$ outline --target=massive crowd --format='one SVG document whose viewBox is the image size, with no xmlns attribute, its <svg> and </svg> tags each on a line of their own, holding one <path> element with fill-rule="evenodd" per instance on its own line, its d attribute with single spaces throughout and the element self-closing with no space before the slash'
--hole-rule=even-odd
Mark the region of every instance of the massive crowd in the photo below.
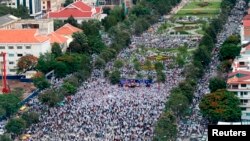
<svg viewBox="0 0 250 141">
<path fill-rule="evenodd" d="M 204 94 L 206 94 L 210 92 L 208 87 L 209 85 L 209 79 L 212 77 L 216 75 L 217 67 L 219 64 L 219 49 L 214 49 L 212 60 L 208 69 L 202 79 L 199 80 L 198 85 L 194 94 L 196 96 L 195 97 L 191 106 L 192 111 L 191 115 L 188 119 L 184 119 L 179 122 L 179 136 L 178 140 L 181 140 L 189 138 L 194 138 L 198 139 L 199 138 L 205 140 L 207 135 L 207 121 L 201 115 L 199 111 L 199 103 Z M 229 17 L 227 22 L 224 26 L 223 30 L 218 34 L 217 39 L 216 48 L 219 48 L 227 38 L 231 35 L 240 33 L 240 24 L 244 14 L 244 12 L 246 8 L 246 3 L 242 0 L 238 0 L 235 6 L 232 10 Z"/>
<path fill-rule="evenodd" d="M 124 87 L 120 87 L 116 85 L 111 85 L 107 80 L 103 78 L 103 74 L 102 70 L 95 70 L 91 78 L 79 88 L 77 93 L 69 100 L 65 99 L 66 102 L 64 106 L 49 108 L 43 105 L 40 105 L 36 98 L 31 101 L 34 110 L 42 112 L 39 123 L 31 126 L 27 131 L 27 133 L 31 134 L 33 140 L 48 141 L 46 140 L 57 141 L 67 140 L 74 141 L 90 140 L 97 141 L 112 141 L 110 140 L 118 141 L 122 140 L 129 141 L 131 140 L 142 141 L 152 140 L 154 127 L 156 122 L 163 110 L 170 90 L 178 84 L 183 79 L 181 75 L 182 69 L 177 68 L 166 71 L 166 82 L 161 84 L 154 83 L 150 87 L 146 87 L 144 83 L 138 87 L 132 88 Z M 135 48 L 127 48 L 117 56 L 123 59 L 128 59 Z M 106 65 L 111 68 L 113 67 L 113 63 L 111 62 Z M 125 75 L 128 70 L 124 70 Z"/>
<path fill-rule="evenodd" d="M 116 85 L 111 85 L 107 80 L 103 78 L 103 74 L 101 70 L 95 70 L 91 78 L 79 88 L 77 93 L 72 96 L 71 100 L 65 99 L 66 102 L 64 106 L 49 108 L 43 105 L 40 105 L 36 98 L 30 102 L 35 103 L 32 108 L 37 111 L 43 112 L 40 118 L 40 122 L 31 126 L 26 132 L 31 134 L 33 140 L 49 141 L 64 141 L 62 140 L 79 141 L 85 140 L 92 141 L 118 141 L 122 140 L 127 141 L 147 141 L 152 140 L 154 127 L 157 120 L 162 112 L 170 90 L 178 84 L 183 79 L 181 75 L 182 69 L 178 68 L 174 68 L 166 71 L 167 81 L 163 84 L 159 84 L 154 83 L 149 88 L 142 84 L 138 87 L 132 88 L 124 87 L 120 87 Z M 199 112 L 198 103 L 202 95 L 209 92 L 208 85 L 208 81 L 211 75 L 215 73 L 216 67 L 218 63 L 218 58 L 216 51 L 212 59 L 211 66 L 204 76 L 200 81 L 196 91 L 192 107 L 192 115 L 187 122 L 181 121 L 179 123 L 180 140 L 188 136 L 190 137 L 192 133 L 203 134 L 205 128 L 206 122 L 200 115 Z M 183 44 L 183 38 L 191 42 L 191 37 L 175 37 L 175 41 L 172 37 L 158 37 L 147 32 L 142 35 L 140 39 L 133 37 L 132 41 L 138 43 L 151 44 L 151 40 L 156 40 L 153 46 L 161 47 L 161 44 L 167 44 L 171 47 L 174 47 L 180 44 Z M 234 33 L 239 28 L 236 28 L 243 13 L 240 11 L 245 3 L 240 0 L 230 17 L 228 23 L 224 29 L 218 37 L 217 47 L 230 35 Z M 135 48 L 129 48 L 122 51 L 117 57 L 123 59 L 128 59 Z M 112 62 L 107 64 L 108 69 L 113 67 Z M 129 67 L 127 70 L 123 70 L 125 74 L 129 71 Z M 196 46 L 197 42 L 193 41 L 193 45 Z"/>
</svg>

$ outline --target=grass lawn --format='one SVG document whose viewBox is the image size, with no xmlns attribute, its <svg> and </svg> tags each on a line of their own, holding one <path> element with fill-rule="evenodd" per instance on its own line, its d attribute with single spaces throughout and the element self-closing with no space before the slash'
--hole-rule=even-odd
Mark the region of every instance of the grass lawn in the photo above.
<svg viewBox="0 0 250 141">
<path fill-rule="evenodd" d="M 220 0 L 208 0 L 206 1 L 191 1 L 186 5 L 177 13 L 175 17 L 184 16 L 190 16 L 207 17 L 213 17 L 218 14 L 219 14 L 220 10 L 220 6 L 221 2 Z"/>
<path fill-rule="evenodd" d="M 212 2 L 214 1 L 208 1 L 208 5 L 206 6 L 202 6 L 198 5 L 204 2 L 190 2 L 181 9 L 201 9 L 201 8 L 205 10 L 210 9 L 219 9 L 220 7 L 220 3 L 222 3 L 218 1 Z"/>
</svg>

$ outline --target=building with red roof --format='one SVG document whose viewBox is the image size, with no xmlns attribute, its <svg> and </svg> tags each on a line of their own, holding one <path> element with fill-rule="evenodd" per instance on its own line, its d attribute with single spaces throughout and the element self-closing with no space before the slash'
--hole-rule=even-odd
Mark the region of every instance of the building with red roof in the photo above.
<svg viewBox="0 0 250 141">
<path fill-rule="evenodd" d="M 16 75 L 17 68 L 16 68 L 18 61 L 19 58 L 28 54 L 38 57 L 42 54 L 43 54 L 47 52 L 51 52 L 50 38 L 48 36 L 39 34 L 39 33 L 38 29 L 0 29 L 0 52 L 5 52 L 7 53 L 6 57 L 7 61 L 7 75 Z M 0 61 L 3 62 L 2 57 L 0 57 Z"/>
<path fill-rule="evenodd" d="M 103 19 L 102 12 L 102 7 L 99 7 L 91 6 L 81 1 L 77 1 L 57 11 L 51 12 L 48 13 L 48 18 L 53 19 L 63 20 L 67 20 L 68 18 L 68 17 L 72 16 L 80 23 L 87 20 L 94 19 L 101 20 L 102 17 Z"/>
<path fill-rule="evenodd" d="M 68 24 L 66 24 L 55 31 L 55 33 L 63 36 L 66 38 L 67 38 L 67 45 L 65 46 L 69 46 L 70 42 L 74 39 L 72 37 L 73 33 L 78 32 L 82 32 L 82 30 L 73 26 L 72 25 L 67 23 Z M 64 51 L 66 51 L 65 49 Z"/>
</svg>

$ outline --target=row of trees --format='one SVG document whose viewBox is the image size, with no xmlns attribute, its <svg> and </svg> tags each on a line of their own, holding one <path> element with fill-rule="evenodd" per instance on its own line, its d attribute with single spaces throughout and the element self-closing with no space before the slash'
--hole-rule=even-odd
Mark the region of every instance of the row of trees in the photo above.
<svg viewBox="0 0 250 141">
<path fill-rule="evenodd" d="M 188 114 L 188 108 L 191 103 L 193 98 L 193 94 L 198 80 L 203 76 L 204 72 L 211 60 L 211 54 L 213 49 L 215 45 L 214 43 L 216 40 L 216 36 L 221 30 L 227 19 L 229 13 L 232 8 L 235 4 L 236 0 L 223 0 L 221 6 L 221 12 L 218 18 L 212 20 L 209 26 L 205 29 L 205 33 L 198 47 L 194 53 L 191 63 L 185 66 L 184 74 L 186 79 L 182 82 L 175 88 L 172 90 L 163 115 L 166 113 L 172 113 L 172 115 L 178 119 Z M 163 133 L 157 130 L 156 131 L 156 135 L 155 140 L 159 140 L 159 138 L 163 140 L 176 140 L 177 130 L 175 126 L 176 122 L 172 122 L 173 126 L 162 126 L 162 124 L 166 125 L 170 119 L 160 118 L 155 128 L 161 128 L 161 130 L 167 130 L 174 131 L 170 136 L 167 132 Z"/>
<path fill-rule="evenodd" d="M 232 93 L 225 90 L 226 88 L 226 77 L 223 77 L 223 75 L 220 75 L 228 72 L 231 66 L 231 63 L 234 58 L 239 55 L 240 49 L 240 37 L 237 35 L 230 35 L 222 45 L 219 52 L 219 57 L 221 62 L 219 66 L 218 72 L 218 76 L 214 77 L 209 80 L 209 88 L 211 93 L 204 96 L 199 105 L 201 112 L 203 116 L 208 118 L 210 122 L 215 123 L 219 121 L 226 121 L 231 122 L 236 121 L 240 121 L 241 115 L 241 110 L 239 106 L 240 102 L 239 98 L 235 95 Z M 229 65 L 224 66 L 225 62 L 229 63 L 227 64 Z"/>
<path fill-rule="evenodd" d="M 6 5 L 0 4 L 0 16 L 6 15 L 7 14 L 11 14 L 17 17 L 19 17 L 23 19 L 25 19 L 30 18 L 29 13 L 29 12 L 28 8 L 21 5 L 20 5 L 16 8 L 7 7 Z"/>
</svg>

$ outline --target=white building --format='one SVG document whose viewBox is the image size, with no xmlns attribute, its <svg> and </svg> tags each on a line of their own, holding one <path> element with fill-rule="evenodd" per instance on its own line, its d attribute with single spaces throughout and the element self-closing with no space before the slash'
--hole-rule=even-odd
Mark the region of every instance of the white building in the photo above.
<svg viewBox="0 0 250 141">
<path fill-rule="evenodd" d="M 236 70 L 238 71 L 233 72 L 228 75 L 227 86 L 228 84 L 227 90 L 232 92 L 235 93 L 236 96 L 239 97 L 241 103 L 240 106 L 242 111 L 242 115 L 241 117 L 242 121 L 250 121 L 250 71 Z"/>
<path fill-rule="evenodd" d="M 17 63 L 19 58 L 25 55 L 30 54 L 35 55 L 33 56 L 39 57 L 41 53 L 42 54 L 47 52 L 51 52 L 51 49 L 50 40 L 47 36 L 43 36 L 39 34 L 38 33 L 38 29 L 13 29 L 9 30 L 0 30 L 0 52 L 3 52 L 7 53 L 6 57 L 7 63 L 6 61 L 7 69 L 7 75 L 10 76 L 16 75 Z M 3 59 L 1 56 L 0 60 L 2 63 Z"/>
</svg>

